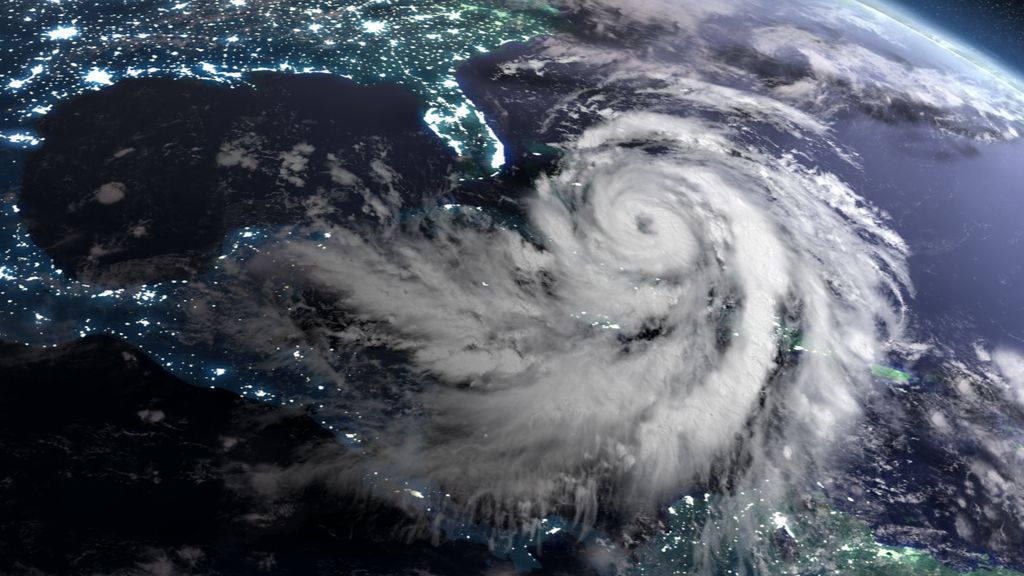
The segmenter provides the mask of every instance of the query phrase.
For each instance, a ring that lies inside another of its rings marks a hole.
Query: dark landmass
[[[447,543],[435,548],[425,541],[403,542],[397,532],[408,520],[402,511],[331,489],[329,466],[311,466],[303,482],[294,482],[307,463],[329,461],[345,448],[300,409],[287,409],[244,399],[228,391],[196,388],[172,376],[135,349],[106,337],[93,337],[44,350],[12,344],[0,344],[0,574],[290,574],[306,576],[320,574],[472,574],[497,561],[481,544]]]

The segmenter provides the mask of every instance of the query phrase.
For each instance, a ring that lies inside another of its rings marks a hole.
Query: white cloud
[[[289,275],[332,295],[357,320],[329,334],[342,348],[381,345],[410,355],[415,372],[441,381],[416,401],[429,413],[430,444],[407,441],[406,420],[378,432],[371,468],[399,478],[421,478],[465,501],[485,493],[542,508],[565,497],[577,502],[584,519],[593,519],[596,484],[608,475],[617,479],[619,494],[656,499],[689,480],[703,478],[751,418],[774,371],[779,339],[779,306],[800,307],[803,334],[808,348],[784,396],[771,396],[769,402],[784,402],[801,431],[788,442],[805,456],[821,450],[858,413],[857,392],[870,376],[865,366],[888,346],[875,335],[875,321],[881,317],[897,334],[901,316],[879,292],[906,283],[904,243],[834,175],[803,169],[784,156],[775,158],[748,147],[744,157],[731,154],[739,134],[726,126],[652,113],[628,113],[586,131],[567,155],[560,175],[539,181],[529,220],[545,248],[527,242],[514,230],[490,228],[486,214],[467,209],[431,212],[428,238],[415,226],[366,235],[339,228],[326,240],[309,243],[293,241],[253,265],[263,270],[270,261],[289,262]],[[654,156],[620,143],[653,141],[668,150]],[[728,317],[728,343],[722,348],[723,313]],[[895,276],[886,276],[875,262],[884,261]]]
[[[1003,377],[1003,381],[1006,387],[1006,394],[1013,401],[1024,406],[1024,353],[1018,350],[1007,347],[1002,347],[994,350],[991,354],[992,361]]]
[[[104,184],[95,192],[94,196],[97,202],[101,204],[108,205],[117,203],[125,198],[126,190],[126,186],[120,182],[109,182]]]

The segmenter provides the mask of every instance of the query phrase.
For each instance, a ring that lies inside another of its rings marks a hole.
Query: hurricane
[[[857,3],[686,2],[593,0],[485,4],[380,2],[327,9],[306,0],[203,1],[151,10],[184,40],[167,54],[138,7],[110,21],[103,8],[51,3],[47,22],[23,21],[31,36],[5,83],[17,123],[0,131],[10,192],[2,198],[3,259],[0,263],[0,339],[11,343],[0,372],[25,380],[42,368],[56,390],[70,371],[92,382],[53,399],[101,406],[97,430],[122,421],[123,434],[90,433],[71,407],[51,424],[86,454],[106,454],[123,479],[216,492],[214,532],[239,539],[188,541],[231,570],[263,570],[280,550],[282,571],[304,572],[307,560],[342,571],[450,573],[753,574],[960,569],[1015,567],[1024,533],[1024,497],[1014,481],[1023,468],[1024,360],[1019,345],[1017,183],[1024,100],[1020,82],[992,61],[908,16]],[[197,463],[135,465],[146,449],[100,450],[108,440],[182,446]],[[199,573],[196,553],[139,546],[118,567],[165,561],[181,573]],[[268,557],[236,559],[236,550],[250,545]],[[9,406],[34,403],[36,395],[11,393]],[[328,545],[293,546],[324,534]],[[369,549],[397,552],[378,563]]]
[[[828,465],[832,446],[857,417],[859,399],[872,377],[868,366],[900,342],[909,286],[904,242],[886,226],[886,215],[870,207],[835,175],[800,164],[791,153],[773,155],[756,141],[725,125],[661,113],[633,111],[584,130],[552,175],[540,175],[515,203],[514,217],[483,207],[449,203],[403,216],[398,210],[372,225],[335,226],[313,241],[292,228],[238,268],[233,277],[263,283],[262,294],[285,282],[300,296],[281,300],[288,308],[316,308],[320,320],[301,335],[337,387],[322,403],[325,414],[359,414],[360,448],[338,476],[381,497],[408,500],[408,487],[443,498],[424,498],[432,522],[440,516],[515,531],[537,530],[542,520],[556,514],[587,531],[608,517],[627,518],[652,513],[690,487],[754,484]],[[376,361],[377,379],[389,386],[401,408],[381,407],[381,397],[347,375],[363,356],[390,353],[388,362]],[[806,138],[821,145],[828,132],[810,123]],[[246,330],[240,339],[258,347],[269,345]],[[282,309],[274,317],[295,317]]]

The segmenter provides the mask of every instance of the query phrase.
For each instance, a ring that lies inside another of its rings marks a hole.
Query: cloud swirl
[[[871,378],[867,366],[900,337],[904,294],[909,290],[903,241],[884,226],[884,219],[832,174],[802,166],[789,154],[774,155],[733,128],[704,120],[649,112],[627,112],[586,130],[567,152],[556,174],[540,177],[526,200],[523,222],[501,221],[483,209],[453,204],[374,230],[335,227],[324,242],[282,241],[246,266],[264,271],[286,261],[288,278],[314,291],[345,319],[317,328],[330,344],[317,349],[340,383],[332,402],[371,420],[380,398],[369,404],[357,381],[344,378],[350,359],[369,350],[390,350],[403,360],[378,364],[383,374],[402,372],[419,384],[401,389],[403,409],[367,427],[358,472],[401,479],[446,497],[445,512],[508,527],[525,527],[550,514],[570,515],[586,527],[596,523],[602,510],[632,513],[658,505],[684,487],[708,482],[719,473],[773,467],[771,434],[783,434],[805,462],[818,463],[833,438],[858,411],[859,389]]]

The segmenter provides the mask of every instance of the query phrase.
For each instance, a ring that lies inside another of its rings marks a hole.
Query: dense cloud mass
[[[907,270],[908,248],[887,221],[826,165],[857,171],[857,153],[833,141],[832,122],[859,113],[886,122],[921,123],[978,141],[1015,138],[1020,122],[1021,98],[1008,85],[978,81],[959,69],[921,68],[839,38],[826,41],[810,28],[769,23],[754,28],[748,43],[723,50],[711,41],[733,12],[726,2],[672,21],[657,3],[627,17],[608,6],[580,5],[594,37],[548,39],[480,74],[524,91],[544,114],[527,117],[489,94],[477,99],[503,136],[520,131],[507,145],[534,137],[559,149],[558,163],[501,208],[467,201],[410,206],[365,196],[377,222],[371,227],[324,222],[283,232],[258,256],[226,267],[245,282],[263,282],[265,295],[287,282],[291,297],[259,301],[258,313],[221,300],[220,307],[262,320],[264,341],[247,330],[226,336],[239,348],[270,349],[280,341],[299,342],[312,377],[335,384],[316,401],[323,419],[349,431],[359,446],[337,474],[346,483],[413,506],[435,530],[449,520],[534,533],[551,514],[573,519],[585,529],[649,513],[686,490],[701,486],[717,490],[802,482],[832,464],[838,442],[860,423],[864,397],[872,387],[872,367],[895,351],[920,350],[904,338],[912,289]],[[892,29],[871,12],[850,12],[860,34],[892,34]],[[629,33],[645,34],[647,45],[618,44]],[[281,347],[275,366],[291,362],[287,347]],[[919,41],[912,35],[886,41]]]
[[[261,277],[268,287],[285,280],[274,269],[287,262],[287,277],[345,319],[316,328],[325,370],[337,372],[338,402],[354,413],[373,412],[356,401],[366,383],[344,377],[351,358],[385,347],[403,359],[382,369],[433,383],[402,394],[411,412],[381,421],[368,430],[359,469],[411,481],[451,496],[450,513],[461,514],[483,499],[490,504],[485,520],[527,525],[557,511],[569,510],[589,526],[603,506],[619,513],[652,508],[686,485],[708,482],[714,473],[734,474],[740,461],[765,467],[769,426],[810,459],[857,414],[858,390],[870,376],[866,366],[900,336],[906,280],[903,242],[834,175],[803,167],[787,155],[773,157],[729,127],[700,120],[640,111],[622,114],[584,131],[553,176],[541,176],[525,199],[525,221],[504,225],[480,207],[451,205],[368,231],[334,226],[323,241],[285,241],[244,264],[246,278]]]
[[[845,122],[947,138],[965,150],[1018,139],[1024,127],[1024,98],[1010,80],[863,6],[805,2],[775,6],[729,0],[700,3],[575,1],[558,3],[565,30],[458,62],[440,82],[469,104],[452,109],[477,160],[486,149],[507,153],[508,164],[491,175],[458,153],[454,134],[421,121],[437,114],[397,86],[368,88],[315,75],[248,75],[252,90],[229,90],[171,80],[126,82],[78,100],[110,114],[81,114],[65,135],[52,130],[27,179],[23,218],[38,243],[54,257],[65,251],[78,279],[104,284],[102,293],[82,283],[67,292],[128,309],[134,297],[148,317],[125,322],[170,370],[271,402],[302,405],[343,444],[308,454],[299,465],[259,473],[254,490],[267,496],[315,482],[409,512],[412,535],[469,539],[508,549],[562,529],[583,540],[592,530],[632,546],[632,527],[654,538],[651,519],[685,494],[700,494],[759,542],[766,522],[782,557],[795,538],[775,505],[816,497],[854,503],[837,482],[868,493],[884,473],[826,477],[857,456],[895,469],[916,449],[898,431],[916,418],[935,429],[925,440],[942,444],[959,432],[979,457],[960,461],[966,485],[892,497],[894,508],[914,498],[964,502],[949,532],[1005,552],[1024,529],[1024,499],[1008,479],[1021,470],[1010,445],[983,418],[1024,398],[1024,362],[1018,349],[978,344],[976,367],[956,363],[953,350],[916,330],[908,246],[887,214],[861,196],[867,178],[859,151],[839,137]],[[908,366],[928,356],[948,393],[973,411],[960,422],[924,392],[888,400],[917,376],[887,365]],[[712,573],[715,553],[732,549],[738,527],[694,521],[693,549],[713,550],[686,567]],[[151,100],[150,90],[183,105],[161,107],[160,129],[143,139],[118,109]],[[149,169],[171,149],[205,172],[178,170],[184,160]],[[116,283],[175,280],[131,295]],[[84,133],[92,156],[70,173],[71,150],[82,150]],[[179,118],[209,118],[180,133]],[[997,518],[1007,528],[994,535],[984,519]],[[180,187],[189,195],[144,195]],[[961,492],[980,502],[972,514]],[[848,455],[836,449],[853,437]]]
[[[563,81],[535,125],[535,135],[559,148],[560,161],[502,204],[416,200],[365,187],[358,177],[333,181],[350,198],[363,198],[368,219],[340,219],[332,211],[333,191],[298,225],[270,232],[256,255],[221,260],[217,283],[196,285],[182,338],[222,343],[275,374],[288,373],[300,359],[302,377],[329,384],[316,393],[282,386],[278,394],[313,400],[319,417],[352,440],[352,460],[330,468],[342,483],[417,506],[429,523],[447,517],[504,528],[529,528],[552,514],[568,516],[589,528],[608,515],[623,517],[650,512],[686,488],[804,477],[805,470],[828,467],[835,440],[856,424],[873,365],[901,346],[910,287],[905,242],[841,178],[820,165],[822,159],[856,170],[856,154],[833,141],[829,122],[855,109],[886,119],[891,105],[930,113],[931,123],[985,137],[1011,137],[1016,110],[970,110],[962,92],[936,92],[935,70],[901,74],[899,61],[840,42],[825,44],[810,31],[767,23],[727,57],[709,43],[720,18],[735,16],[729,2],[690,12],[654,3],[626,17],[607,5],[578,5],[595,37],[551,38],[499,66],[494,82]],[[646,30],[648,48],[617,46],[622,34]],[[517,129],[529,126],[498,106],[496,125]],[[350,171],[343,151],[329,157],[330,174]],[[385,151],[373,170],[400,180]],[[241,325],[217,320],[245,317]],[[658,19],[669,12],[687,19]]]

